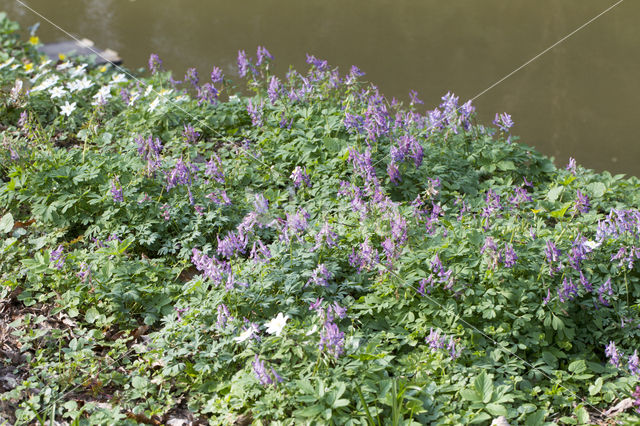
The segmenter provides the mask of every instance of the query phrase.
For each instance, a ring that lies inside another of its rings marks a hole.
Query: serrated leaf
[[[493,392],[493,384],[490,378],[485,374],[487,373],[483,372],[474,380],[474,387],[477,393],[482,396],[482,400],[485,404],[491,401],[492,396]]]
[[[556,187],[551,188],[547,194],[547,199],[552,202],[555,202],[558,198],[562,191],[563,191],[564,187],[560,186],[556,186]]]

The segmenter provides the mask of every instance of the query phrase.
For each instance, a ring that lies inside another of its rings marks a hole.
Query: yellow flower
[[[65,54],[59,53],[58,56],[60,61],[64,61],[67,57]]]
[[[39,37],[35,36],[31,36],[29,40],[29,43],[33,45],[36,45],[40,43]]]
[[[103,66],[99,68],[99,72],[101,72],[101,73],[106,71],[107,69],[107,67],[103,65]]]
[[[24,66],[25,71],[31,71],[33,68],[33,63],[26,63]]]

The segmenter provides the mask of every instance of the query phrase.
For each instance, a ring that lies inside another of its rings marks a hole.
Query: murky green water
[[[116,49],[129,67],[143,66],[151,52],[159,53],[168,68],[181,75],[188,66],[196,66],[203,74],[216,65],[233,75],[237,49],[255,52],[256,45],[265,45],[276,58],[276,72],[285,73],[289,63],[302,70],[307,51],[346,71],[354,63],[390,98],[407,99],[409,90],[416,89],[430,110],[449,89],[464,99],[471,98],[611,5],[615,0],[453,0],[319,0],[21,0],[67,31],[94,40],[98,46]],[[496,112],[510,112],[516,123],[513,132],[521,136],[521,141],[555,157],[560,166],[572,155],[585,167],[640,176],[640,146],[637,128],[640,93],[640,25],[640,1],[628,0],[475,101],[482,122],[490,123]],[[25,27],[41,20],[39,35],[44,41],[58,41],[68,37],[13,0],[0,0],[0,7]]]

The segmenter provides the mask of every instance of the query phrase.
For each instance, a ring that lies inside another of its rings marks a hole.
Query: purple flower
[[[253,244],[252,249],[250,253],[250,258],[255,262],[262,262],[267,263],[272,256],[269,248],[263,244],[263,242],[258,238]]]
[[[255,194],[254,205],[254,211],[258,214],[265,214],[268,212],[269,206],[269,202],[267,198],[265,198],[263,194]]]
[[[514,267],[518,258],[518,257],[514,250],[512,246],[507,243],[505,243],[505,247],[501,257],[501,260],[504,266],[508,268]]]
[[[333,230],[329,224],[326,220],[320,231],[315,237],[315,246],[311,249],[314,251],[321,247],[323,243],[329,248],[337,246],[336,240],[338,236]]]
[[[370,244],[368,237],[365,237],[365,241],[360,245],[358,252],[356,252],[354,248],[349,258],[349,262],[353,267],[357,267],[359,272],[362,272],[364,270],[370,270],[374,268],[377,264],[379,260],[379,256],[377,250],[373,249]]]
[[[237,63],[240,77],[245,77],[250,67],[250,64],[247,58],[246,54],[244,50],[242,50],[238,52]]]
[[[325,351],[336,359],[344,352],[344,332],[341,332],[338,327],[334,322],[328,320],[324,322],[320,337],[319,350]]]
[[[387,172],[392,183],[396,185],[402,180],[397,166],[393,160],[393,158],[389,163],[387,168]]]
[[[239,232],[229,232],[221,241],[217,235],[217,239],[218,245],[217,249],[217,253],[225,257],[230,258],[237,253],[244,253],[246,249],[248,241],[247,240],[247,236]]]
[[[357,66],[353,65],[352,66],[348,75],[346,78],[345,83],[348,85],[354,84],[360,76],[361,77],[365,75],[365,73],[360,70]]]
[[[488,218],[494,213],[501,210],[502,206],[500,202],[500,196],[490,188],[486,193],[485,198],[485,202],[486,206],[483,209],[482,213],[482,217]]]
[[[572,157],[570,157],[568,163],[566,167],[566,170],[570,171],[574,176],[576,175],[577,167],[576,160]]]
[[[223,81],[223,75],[222,71],[219,67],[215,66],[214,66],[210,76],[211,78],[212,83],[215,83],[213,84],[219,83]]]
[[[293,180],[294,186],[297,190],[303,183],[308,187],[312,186],[308,175],[306,171],[306,167],[303,168],[299,166],[296,166],[290,176],[291,179]]]
[[[419,104],[423,104],[424,102],[418,98],[418,94],[415,90],[411,90],[409,94],[410,98],[410,104],[411,106]]]
[[[320,71],[324,71],[328,69],[328,62],[325,60],[321,60],[312,55],[306,54],[306,62],[311,65],[315,67]]]
[[[190,187],[192,183],[192,173],[197,171],[198,169],[195,165],[188,163],[183,162],[182,158],[180,158],[173,169],[167,174],[167,185],[166,187],[167,191],[175,187],[180,184],[187,186],[189,197],[191,204],[194,204],[194,200],[191,192]]]
[[[20,128],[25,129],[29,121],[29,117],[27,111],[25,110],[26,111],[22,111],[19,118],[18,123],[17,123]]]
[[[320,308],[321,310],[321,304],[323,300],[323,298],[317,298],[315,302],[310,303],[309,308],[309,310],[313,310],[318,311]]]
[[[517,187],[515,188],[514,189],[514,196],[510,199],[510,203],[516,206],[516,207],[520,207],[520,203],[530,202],[532,199],[525,188],[523,187]]]
[[[218,183],[225,184],[225,177],[224,172],[222,168],[222,164],[221,160],[218,155],[212,155],[209,160],[206,164],[205,171],[205,175],[214,178]]]
[[[609,278],[598,290],[598,298],[599,302],[605,306],[609,306],[610,305],[609,301],[605,298],[605,294],[611,297],[613,296],[613,292],[611,284],[611,279]]]
[[[590,205],[589,198],[585,195],[579,190],[577,190],[577,196],[574,207],[575,211],[583,213],[587,213],[590,209]]]
[[[620,365],[620,355],[618,351],[614,342],[610,341],[608,346],[605,347],[605,355],[609,358],[609,362],[613,365],[617,367],[621,366]]]
[[[508,132],[509,130],[513,125],[514,124],[512,119],[510,115],[505,112],[506,113],[498,114],[497,112],[493,122],[500,130],[504,132]]]
[[[307,282],[307,284],[312,283],[324,287],[328,286],[328,280],[332,278],[332,274],[328,269],[325,264],[319,264],[313,272],[311,277]]]
[[[551,292],[548,288],[547,295],[543,300],[543,305],[547,305],[551,300]]]
[[[556,272],[562,269],[562,265],[554,266],[554,264],[558,262],[561,252],[551,240],[548,240],[546,244],[545,253],[547,260],[549,264],[549,272],[551,276]]]
[[[439,350],[444,348],[444,340],[441,336],[439,330],[435,330],[431,327],[429,336],[427,336],[425,340],[426,342],[433,351]]]
[[[640,360],[637,353],[637,348],[632,355],[628,358],[628,367],[631,373],[636,376],[640,376]]]
[[[568,300],[573,300],[578,294],[577,287],[573,283],[570,278],[568,282],[564,277],[562,287],[558,291],[558,298],[561,303],[563,303]]]
[[[200,136],[200,135],[190,124],[186,124],[184,128],[182,136],[186,143],[190,144],[194,144]]]
[[[260,66],[263,62],[267,62],[264,59],[273,60],[273,57],[265,47],[259,46],[257,48],[257,59],[256,66]]]
[[[135,138],[138,147],[137,150],[142,159],[147,162],[146,171],[147,175],[152,175],[156,169],[161,165],[161,157],[160,153],[163,147],[159,139],[155,137],[155,141],[150,135],[146,140],[140,135]]]
[[[579,235],[578,235],[574,241],[571,249],[568,256],[569,258],[569,262],[573,269],[577,271],[581,271],[581,261],[587,258],[587,254],[593,250],[587,244],[587,239]]]
[[[327,310],[327,317],[331,322],[335,318],[344,319],[346,316],[347,308],[342,307],[336,302],[335,302],[329,306]]]
[[[76,273],[76,275],[83,283],[91,280],[91,270],[89,266],[84,261],[81,265],[80,271]]]
[[[461,355],[463,347],[457,345],[453,337],[450,337],[449,341],[447,345],[447,349],[451,358],[451,359],[455,360],[456,359]]]
[[[215,105],[219,94],[218,90],[210,83],[206,83],[201,86],[197,88],[197,97],[199,101],[198,106],[206,102],[212,105]]]
[[[592,287],[591,283],[587,280],[582,271],[580,271],[580,282],[587,292],[591,292],[592,291]]]
[[[60,270],[62,269],[64,265],[66,260],[66,256],[62,254],[64,249],[62,245],[59,245],[56,249],[51,251],[50,256],[50,261],[55,262],[56,262],[54,266],[56,269]]]
[[[231,315],[226,305],[222,304],[221,304],[217,306],[217,321],[216,323],[218,327],[222,329],[226,326],[228,322],[233,321],[234,319]]]
[[[270,80],[270,81],[267,92],[269,99],[272,104],[275,104],[280,94],[280,81],[276,76],[272,76]]]
[[[123,194],[123,190],[120,184],[118,177],[117,176],[112,180],[111,185],[111,189],[110,191],[112,195],[114,203],[119,203],[124,201]]]
[[[209,199],[213,202],[218,205],[224,205],[228,206],[232,204],[232,203],[227,194],[225,190],[220,189],[206,195],[205,197]]]
[[[162,70],[162,61],[157,54],[151,54],[148,63],[149,68],[152,74],[156,74],[158,72]]]
[[[188,68],[185,75],[184,80],[185,82],[189,82],[194,88],[198,88],[199,78],[198,73],[196,69],[194,68]]]
[[[258,104],[254,105],[251,99],[250,99],[247,106],[247,111],[250,116],[252,121],[252,125],[256,127],[263,127],[263,113],[262,111],[263,103]]]
[[[278,386],[276,385],[284,380],[277,374],[273,368],[268,373],[264,361],[260,361],[258,354],[256,354],[253,362],[252,363],[253,370],[256,377],[263,386],[271,385]]]

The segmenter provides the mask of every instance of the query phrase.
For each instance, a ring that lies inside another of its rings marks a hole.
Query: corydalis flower
[[[162,70],[162,61],[157,54],[151,54],[148,62],[149,70],[150,70],[152,74],[156,74],[158,72]]]
[[[306,284],[313,283],[317,285],[325,287],[328,286],[328,280],[332,278],[332,274],[330,272],[327,268],[325,264],[319,264],[316,269],[312,272],[312,275]]]
[[[276,102],[280,94],[280,81],[276,76],[272,76],[270,80],[269,86],[267,92],[270,101],[273,105]]]
[[[252,363],[253,370],[256,377],[263,386],[271,385],[272,384],[275,386],[284,380],[277,374],[272,367],[270,372],[267,371],[264,361],[260,360],[258,355],[256,354],[253,362]]]
[[[457,359],[462,353],[463,347],[458,345],[455,340],[452,336],[447,339],[447,336],[441,335],[439,330],[435,330],[431,327],[429,336],[427,336],[425,340],[427,344],[428,344],[432,351],[436,352],[442,350],[446,348],[449,355],[453,360]]]
[[[53,262],[57,262],[53,265],[56,269],[61,270],[63,267],[65,263],[66,257],[63,253],[63,246],[59,245],[56,249],[51,251],[50,256],[50,260]]]
[[[89,266],[84,261],[81,265],[80,271],[76,273],[76,275],[80,280],[80,281],[84,283],[84,282],[91,281],[91,270]]]
[[[194,204],[194,200],[191,192],[190,187],[192,183],[192,173],[197,171],[198,169],[194,164],[186,163],[180,158],[173,169],[167,174],[167,191],[179,185],[183,185],[187,186],[188,193],[191,204]]]
[[[210,76],[211,80],[213,84],[219,83],[223,81],[223,75],[222,71],[219,67],[215,66],[214,66]]]
[[[137,151],[143,160],[147,162],[146,171],[150,176],[161,164],[161,157],[160,153],[163,147],[159,139],[150,136],[146,139],[139,135],[135,140],[138,146]]]
[[[186,124],[184,128],[182,136],[186,143],[190,144],[194,144],[198,139],[200,135],[190,124]]]
[[[244,78],[249,70],[250,66],[250,64],[247,58],[246,54],[244,50],[242,50],[238,52],[237,62],[239,75]]]
[[[344,337],[345,335],[333,321],[328,320],[324,322],[320,335],[319,349],[326,352],[331,355],[336,359],[344,353]]]
[[[254,105],[253,101],[250,99],[247,106],[247,111],[250,116],[252,121],[252,125],[256,127],[263,127],[263,115],[262,111],[263,103],[258,104]]]
[[[599,302],[605,306],[609,306],[610,305],[609,301],[605,298],[605,295],[611,297],[613,296],[613,290],[611,284],[611,279],[609,278],[598,290],[598,298]]]
[[[257,49],[257,56],[256,66],[260,66],[263,62],[267,64],[268,60],[273,60],[273,57],[266,48],[262,46],[258,46]]]
[[[189,82],[194,88],[198,88],[199,78],[198,73],[196,69],[194,68],[188,68],[186,72],[184,79],[185,82]]]
[[[113,200],[115,203],[119,203],[124,201],[123,194],[123,190],[120,184],[118,177],[115,177],[111,182],[111,189],[110,191],[112,195]]]
[[[514,124],[512,119],[510,115],[505,112],[506,113],[498,114],[497,112],[493,122],[500,130],[504,132],[508,132],[509,130],[513,125]]]
[[[213,105],[215,104],[218,98],[219,93],[217,89],[210,83],[206,83],[201,86],[197,88],[197,97],[199,101],[198,106],[206,102]]]
[[[213,177],[218,183],[225,184],[225,177],[224,172],[222,168],[222,162],[220,158],[216,155],[211,155],[210,160],[206,163],[205,174],[206,176]]]
[[[305,168],[299,167],[301,166],[296,166],[290,176],[293,181],[295,188],[299,188],[303,183],[308,187],[311,187],[310,179],[306,171],[306,166]]]
[[[609,362],[613,365],[617,367],[621,366],[620,365],[620,354],[619,354],[615,344],[613,341],[610,341],[608,345],[605,348],[605,355],[609,358]]]
[[[577,190],[576,200],[575,203],[574,207],[575,211],[583,213],[587,213],[590,209],[590,205],[589,198],[585,195],[579,190]]]
[[[354,248],[349,258],[350,265],[357,268],[359,272],[366,270],[370,270],[375,267],[379,260],[379,256],[377,250],[372,248],[367,237],[364,242],[362,242],[359,249],[356,253],[355,248]]]
[[[321,247],[323,244],[330,248],[337,246],[336,240],[338,236],[333,230],[329,224],[326,220],[320,231],[315,237],[315,246],[311,249],[314,251]]]
[[[220,329],[224,328],[227,324],[229,322],[234,320],[234,318],[230,313],[226,305],[222,304],[221,304],[217,306],[217,320],[216,324]]]

